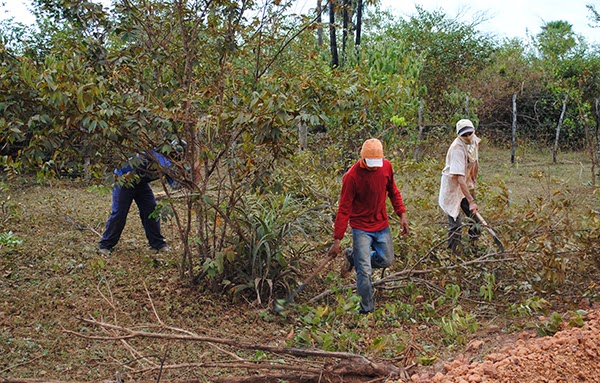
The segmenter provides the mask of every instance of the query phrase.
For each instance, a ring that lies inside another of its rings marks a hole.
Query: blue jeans
[[[373,268],[386,268],[392,265],[394,261],[394,248],[390,228],[388,227],[380,231],[374,232],[369,232],[357,229],[352,229],[353,243],[353,251],[352,258],[356,273],[357,291],[362,299],[360,306],[362,312],[373,312],[374,306],[371,277]]]
[[[99,243],[99,247],[105,249],[112,249],[118,242],[125,226],[129,210],[132,202],[135,201],[138,208],[143,227],[150,246],[157,250],[167,245],[160,231],[160,222],[158,219],[150,218],[151,213],[156,209],[156,201],[152,190],[148,182],[142,181],[130,187],[126,187],[114,186],[112,194],[112,210],[109,218],[106,224],[106,228]]]

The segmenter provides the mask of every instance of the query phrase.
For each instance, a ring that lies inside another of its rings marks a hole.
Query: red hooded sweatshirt
[[[392,165],[388,160],[384,159],[382,167],[370,169],[361,166],[361,160],[354,164],[343,177],[341,194],[338,211],[336,217],[334,231],[334,239],[343,239],[349,221],[352,228],[370,232],[374,232],[382,230],[389,226],[388,216],[386,210],[386,197],[389,196],[395,212],[399,215],[406,212],[401,193],[395,184]]]

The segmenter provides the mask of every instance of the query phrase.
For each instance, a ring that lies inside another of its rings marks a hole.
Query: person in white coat
[[[461,231],[462,223],[460,215],[461,209],[471,222],[469,228],[469,237],[470,243],[473,247],[480,234],[480,226],[471,224],[477,221],[475,214],[478,210],[478,206],[475,201],[475,188],[479,167],[479,161],[478,157],[480,138],[475,135],[475,127],[470,119],[461,119],[456,124],[457,137],[450,146],[447,153],[445,166],[442,173],[438,204],[448,216],[448,247],[454,252],[458,252],[461,241]]]

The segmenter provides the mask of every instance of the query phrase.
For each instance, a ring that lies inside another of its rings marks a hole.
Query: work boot
[[[454,255],[458,255],[462,254],[463,251],[461,242],[461,238],[459,235],[453,234],[448,240],[448,247]]]
[[[99,253],[105,257],[109,258],[112,252],[111,249],[103,248],[99,248]]]
[[[352,248],[347,248],[344,253],[344,261],[341,267],[340,274],[340,278],[344,279],[349,277],[353,268],[353,261]]]
[[[166,245],[162,247],[158,249],[157,248],[157,253],[168,253],[170,250],[170,248]]]

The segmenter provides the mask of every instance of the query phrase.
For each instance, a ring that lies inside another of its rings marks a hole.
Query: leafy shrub
[[[227,251],[208,263],[203,264],[205,268],[214,267],[217,261],[217,269],[225,283],[231,283],[234,293],[250,292],[259,304],[271,301],[276,290],[279,294],[288,294],[294,279],[294,273],[290,265],[290,261],[285,254],[287,241],[294,231],[295,227],[292,218],[300,208],[290,196],[280,195],[269,195],[262,198],[255,196],[247,199],[244,210],[240,212],[239,220],[244,228],[245,236],[234,244],[235,252]],[[227,260],[231,263],[231,267],[226,268],[224,264]]]

